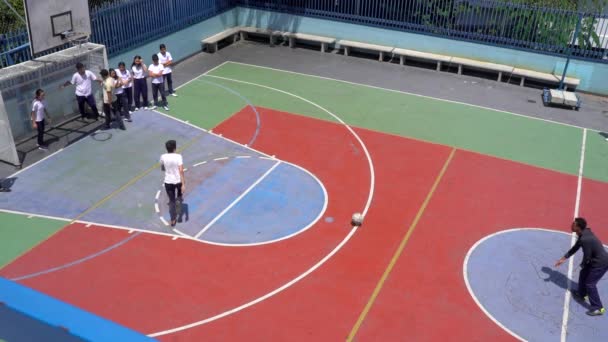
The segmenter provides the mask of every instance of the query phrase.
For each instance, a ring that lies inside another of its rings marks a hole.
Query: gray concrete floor
[[[460,102],[506,111],[518,114],[587,128],[608,133],[608,97],[603,97],[579,93],[583,100],[582,108],[578,111],[555,107],[545,107],[542,102],[542,88],[520,87],[517,79],[510,82],[496,82],[493,74],[457,75],[455,68],[448,67],[449,71],[436,72],[433,65],[412,65],[400,66],[397,57],[380,63],[375,55],[361,55],[345,56],[337,51],[321,53],[318,47],[301,45],[291,49],[284,44],[269,46],[266,42],[245,40],[222,47],[218,52],[210,54],[205,52],[197,54],[177,63],[174,68],[174,88],[179,86],[226,61],[233,61],[318,76]],[[94,132],[102,122],[86,122],[76,120],[61,128],[51,130],[45,139],[51,139],[50,149],[46,151],[37,150],[34,138],[20,144],[17,148],[23,160],[23,168],[64,147],[85,135]],[[0,163],[0,177],[6,177],[18,170],[12,165]],[[509,81],[508,74],[503,80]]]

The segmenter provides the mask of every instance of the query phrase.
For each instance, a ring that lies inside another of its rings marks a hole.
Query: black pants
[[[116,94],[116,96],[117,100],[114,102],[115,110],[117,113],[117,119],[123,120],[120,116],[124,116],[126,119],[131,120],[129,111],[128,102],[128,93],[124,92],[120,94]]]
[[[165,89],[164,86],[164,84],[166,84],[168,88],[168,94],[172,94],[174,93],[173,86],[172,77],[172,73],[168,73],[163,75],[164,80],[163,85],[163,90]]]
[[[162,83],[152,83],[152,87],[154,103],[157,106],[161,105],[162,106],[166,106],[167,102],[165,93],[164,88],[164,82]],[[160,91],[161,98],[163,102],[159,104],[158,99],[158,93]]]
[[[124,88],[124,93],[127,100],[127,111],[131,111],[133,102],[133,87],[128,87],[130,88]]]
[[[114,112],[118,123],[121,128],[122,129],[126,129],[121,117],[112,109],[112,105],[104,102],[103,106],[103,110],[105,114],[105,127],[110,129],[110,125],[112,120],[112,113]]]
[[[136,108],[147,107],[148,105],[148,90],[147,83],[145,78],[141,78],[143,79],[135,79],[134,82],[134,96],[135,106]],[[143,98],[143,102],[140,102],[140,98]]]
[[[38,146],[43,146],[44,144],[43,138],[45,129],[45,121],[44,119],[41,121],[36,121],[37,129],[37,142]]]
[[[81,114],[81,118],[85,118],[86,116],[84,104],[85,102],[90,106],[93,111],[95,120],[99,117],[99,113],[96,104],[94,96],[91,94],[87,96],[77,96],[77,100],[80,114]]]
[[[582,297],[589,296],[590,306],[590,310],[596,310],[602,308],[603,306],[596,286],[599,281],[604,275],[608,271],[608,267],[596,268],[589,266],[583,268],[580,272],[579,277],[579,283],[578,294]]]
[[[175,221],[177,216],[176,203],[176,191],[177,193],[177,198],[180,202],[182,199],[182,183],[174,184],[165,183],[165,189],[169,199],[169,209],[171,221]]]

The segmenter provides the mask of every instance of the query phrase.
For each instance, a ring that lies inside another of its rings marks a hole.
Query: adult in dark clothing
[[[597,284],[608,270],[608,255],[602,243],[587,226],[586,220],[580,217],[575,219],[570,229],[579,236],[574,245],[562,258],[558,260],[555,266],[558,267],[574,254],[581,248],[583,249],[583,259],[581,265],[582,268],[579,275],[578,291],[574,293],[574,296],[584,300],[585,296],[589,298],[590,308],[587,314],[591,316],[603,315],[606,311],[601,301],[597,288]]]

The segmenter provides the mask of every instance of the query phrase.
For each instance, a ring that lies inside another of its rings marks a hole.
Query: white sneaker
[[[163,108],[167,111],[169,111],[169,107],[167,106],[163,106]]]
[[[174,97],[178,97],[179,96],[175,93],[171,93],[173,94],[169,94]]]
[[[139,108],[137,107],[136,106],[135,111],[139,111]]]
[[[154,104],[153,106],[150,107],[151,110],[153,110],[157,108]]]

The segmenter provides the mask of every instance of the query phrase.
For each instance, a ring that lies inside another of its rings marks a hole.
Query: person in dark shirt
[[[585,218],[577,217],[572,224],[571,230],[578,235],[577,241],[567,253],[563,257],[559,259],[555,265],[557,267],[561,265],[581,248],[583,249],[583,259],[579,276],[578,291],[574,292],[574,296],[584,300],[585,296],[589,298],[590,308],[587,314],[591,316],[603,315],[606,311],[601,301],[597,288],[597,284],[608,270],[608,255],[602,243],[595,235],[587,225]]]

